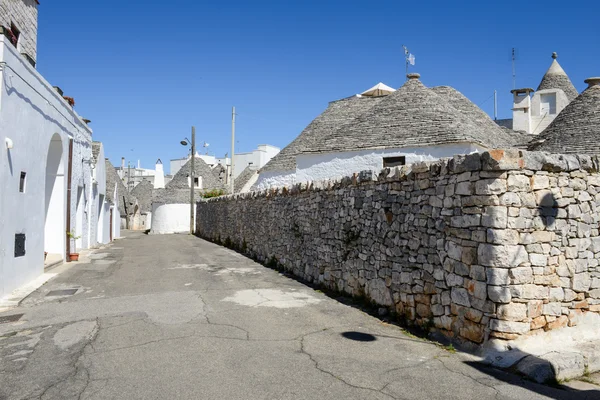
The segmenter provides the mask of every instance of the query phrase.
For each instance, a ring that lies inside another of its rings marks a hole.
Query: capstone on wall
[[[600,241],[599,230],[600,178],[597,159],[584,156],[564,156],[514,150],[496,150],[382,171],[378,176],[366,172],[334,182],[322,182],[277,190],[219,197],[198,203],[196,233],[205,238],[230,244],[262,262],[276,263],[302,279],[353,295],[362,296],[401,315],[410,323],[431,327],[451,337],[480,344],[492,337],[508,339],[576,324],[584,312],[600,312]]]
[[[10,30],[13,23],[20,32],[20,36],[17,48],[18,52],[27,54],[34,61],[36,61],[37,53],[38,9],[38,4],[37,0],[0,0],[0,24]]]

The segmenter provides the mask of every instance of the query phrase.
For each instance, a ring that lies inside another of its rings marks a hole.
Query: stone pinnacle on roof
[[[600,78],[588,78],[585,82],[589,84],[588,88],[563,109],[547,128],[542,132],[538,140],[531,144],[530,150],[548,151],[556,153],[600,155]]]
[[[562,89],[569,101],[573,101],[578,95],[578,93],[567,75],[556,59],[559,57],[555,51],[552,55],[553,62],[545,74],[537,89],[537,91],[549,89]]]

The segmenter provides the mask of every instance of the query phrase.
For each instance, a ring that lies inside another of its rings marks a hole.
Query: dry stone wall
[[[600,177],[597,159],[585,156],[566,156],[514,150],[494,151],[386,170],[377,175],[369,170],[337,182],[323,182],[270,191],[220,197],[199,203],[197,211],[197,234],[208,239],[227,243],[266,263],[276,263],[302,279],[366,299],[396,312],[410,323],[433,328],[451,337],[481,343],[492,337],[507,339],[575,324],[583,312],[600,312],[600,238],[599,233]]]

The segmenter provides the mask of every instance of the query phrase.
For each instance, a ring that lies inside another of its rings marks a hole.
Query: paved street
[[[92,262],[75,264],[23,301],[20,307],[1,313],[0,317],[23,314],[19,321],[0,324],[0,399],[488,399],[600,399],[598,390],[561,390],[523,381],[515,375],[479,366],[467,357],[407,334],[399,328],[385,323],[228,250],[189,235],[149,236],[139,233],[127,233],[127,237],[91,254]]]

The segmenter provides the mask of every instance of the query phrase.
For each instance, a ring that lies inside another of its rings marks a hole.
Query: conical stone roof
[[[276,171],[296,171],[296,156],[318,145],[328,133],[351,121],[358,116],[367,113],[370,109],[381,101],[384,97],[367,97],[353,96],[348,98],[336,101],[330,102],[328,108],[308,125],[300,134],[297,138],[284,148],[263,167],[259,172]]]
[[[545,151],[555,153],[600,155],[600,78],[591,78],[585,81],[590,83],[589,87],[560,112],[550,125],[542,132],[538,140],[530,146],[531,150]]]
[[[194,173],[195,177],[202,176],[202,190],[225,189],[225,187],[214,174],[212,170],[204,160],[196,156],[195,158]],[[190,189],[188,178],[191,167],[191,157],[175,175],[171,181],[165,185],[165,189]]]
[[[552,63],[542,79],[537,89],[537,91],[549,89],[561,89],[566,95],[569,101],[573,101],[578,95],[577,91],[567,75],[557,60],[557,54],[553,53],[552,57],[553,59]]]
[[[144,179],[139,183],[132,189],[131,194],[133,196],[137,199],[139,208],[141,213],[146,213],[151,212],[152,194],[155,186],[148,180]]]
[[[330,133],[308,152],[312,153],[353,151],[363,149],[399,148],[462,143],[474,143],[486,148],[500,148],[513,147],[515,141],[503,129],[492,123],[482,124],[474,119],[468,109],[476,105],[468,106],[463,102],[471,103],[458,92],[439,88],[437,92],[424,86],[419,80],[419,74],[409,74],[410,79],[397,91],[385,97],[367,112],[356,118],[350,123]]]

